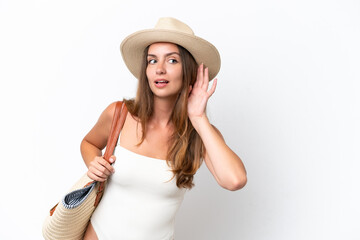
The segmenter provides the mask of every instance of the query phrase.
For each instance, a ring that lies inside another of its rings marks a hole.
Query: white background
[[[248,172],[248,184],[241,191],[231,192],[219,187],[204,164],[196,176],[196,187],[188,192],[176,219],[176,240],[208,239],[277,240],[360,239],[360,175],[359,151],[360,137],[359,89],[360,72],[360,2],[355,0],[237,1],[82,1],[0,0],[0,107],[1,112],[0,137],[1,156],[0,175],[0,239],[41,239],[41,225],[49,209],[60,199],[62,194],[86,171],[79,150],[80,142],[96,121],[101,112],[111,102],[135,96],[136,81],[124,65],[119,50],[122,39],[134,31],[153,27],[159,17],[172,16],[190,25],[196,34],[212,42],[220,51],[222,63],[216,92],[209,103],[208,111],[211,122],[220,129],[228,144],[243,160]]]

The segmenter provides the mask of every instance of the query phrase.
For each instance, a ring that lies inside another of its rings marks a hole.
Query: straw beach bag
[[[85,173],[76,184],[71,188],[70,192],[63,197],[58,204],[55,205],[50,211],[50,215],[46,217],[42,228],[43,236],[46,240],[78,240],[82,239],[91,216],[101,199],[105,188],[105,182],[98,182],[91,179]],[[126,118],[127,112],[126,106],[120,101],[116,103],[116,107],[112,122],[111,129],[106,148],[104,159],[108,161],[113,153],[118,137]]]

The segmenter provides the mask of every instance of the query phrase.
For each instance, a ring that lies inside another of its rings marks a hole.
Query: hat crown
[[[155,29],[161,29],[175,31],[181,32],[189,34],[194,35],[194,33],[190,27],[184,23],[174,18],[168,17],[164,17],[166,18],[160,18],[157,23],[155,27]]]
[[[154,28],[150,29],[141,30],[134,33],[125,38],[120,45],[120,50],[126,65],[134,76],[139,79],[141,74],[141,64],[144,60],[144,50],[153,43],[163,42],[167,42],[175,44],[184,48],[193,56],[197,64],[203,63],[209,70],[209,78],[210,80],[214,78],[220,70],[221,62],[220,56],[216,47],[207,41],[195,35],[191,28],[183,22],[171,17],[163,17],[158,20]]]

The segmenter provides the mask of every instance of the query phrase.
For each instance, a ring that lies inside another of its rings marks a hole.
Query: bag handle
[[[104,159],[108,161],[108,163],[111,156],[112,156],[119,136],[121,130],[124,124],[127,114],[127,108],[126,106],[123,102],[119,101],[116,104],[115,112],[114,113],[111,127],[110,134],[108,139],[106,148],[104,156]],[[95,208],[98,205],[103,195],[105,187],[105,182],[100,182],[99,185],[94,204]]]
[[[113,155],[116,144],[121,130],[124,124],[127,114],[127,108],[125,104],[121,101],[118,101],[116,104],[115,111],[113,117],[110,133],[107,143],[106,148],[104,155],[104,159],[108,161],[109,162],[111,156]]]

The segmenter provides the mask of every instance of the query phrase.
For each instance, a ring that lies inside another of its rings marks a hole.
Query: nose
[[[164,74],[166,73],[166,70],[163,62],[161,61],[160,60],[157,64],[156,70],[156,74],[161,74],[159,75]]]

